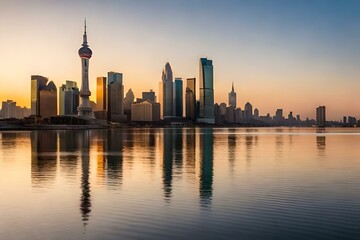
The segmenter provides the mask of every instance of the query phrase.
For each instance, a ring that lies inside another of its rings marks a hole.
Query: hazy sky
[[[175,76],[185,79],[189,77],[198,77],[199,57],[207,57],[213,60],[215,79],[215,102],[226,102],[233,80],[238,97],[237,102],[241,108],[248,101],[260,110],[260,115],[273,114],[277,108],[283,108],[286,115],[291,111],[304,117],[315,117],[315,108],[319,105],[326,105],[329,119],[339,119],[344,115],[360,116],[360,1],[290,0],[275,1],[265,0],[220,0],[216,1],[202,0],[131,0],[125,1],[97,0],[28,1],[0,0],[0,100],[13,99],[21,105],[30,106],[30,75],[35,74],[43,75],[54,81],[58,88],[66,79],[81,82],[81,63],[77,52],[82,43],[83,21],[86,16],[88,23],[88,41],[93,53],[90,63],[90,86],[92,93],[91,99],[95,99],[95,79],[99,76],[106,76],[108,71],[115,71],[124,73],[125,93],[130,87],[134,90],[136,97],[140,97],[142,91],[153,89],[157,92],[162,69],[168,60],[171,65]]]

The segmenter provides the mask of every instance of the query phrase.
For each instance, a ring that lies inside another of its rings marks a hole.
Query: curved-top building
[[[86,23],[86,19],[85,21],[84,32],[83,38],[83,42],[82,46],[79,50],[78,52],[81,59],[82,65],[82,83],[80,93],[80,103],[78,107],[78,116],[80,116],[90,118],[95,118],[94,115],[93,111],[90,105],[90,102],[89,97],[91,93],[89,89],[89,79],[88,75],[89,67],[89,60],[92,56],[92,51],[89,47],[87,43]]]
[[[173,75],[171,67],[169,63],[166,63],[162,73],[162,102],[159,104],[163,105],[161,106],[163,115],[164,118],[168,117],[172,117],[174,115],[173,104]]]

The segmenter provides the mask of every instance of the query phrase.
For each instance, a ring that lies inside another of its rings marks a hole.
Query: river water
[[[360,239],[360,129],[344,128],[317,129],[313,128],[180,128],[144,129],[121,129],[62,131],[0,132],[0,239],[201,239]]]

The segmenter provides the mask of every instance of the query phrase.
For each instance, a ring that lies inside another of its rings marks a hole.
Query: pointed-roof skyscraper
[[[229,96],[229,106],[231,106],[235,108],[236,108],[236,92],[234,90],[234,84],[232,81],[232,89],[228,96]]]

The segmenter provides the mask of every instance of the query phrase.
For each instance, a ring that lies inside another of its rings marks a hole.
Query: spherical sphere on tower
[[[78,52],[80,57],[83,58],[85,58],[90,59],[92,55],[92,52],[90,48],[84,46],[80,48]]]

